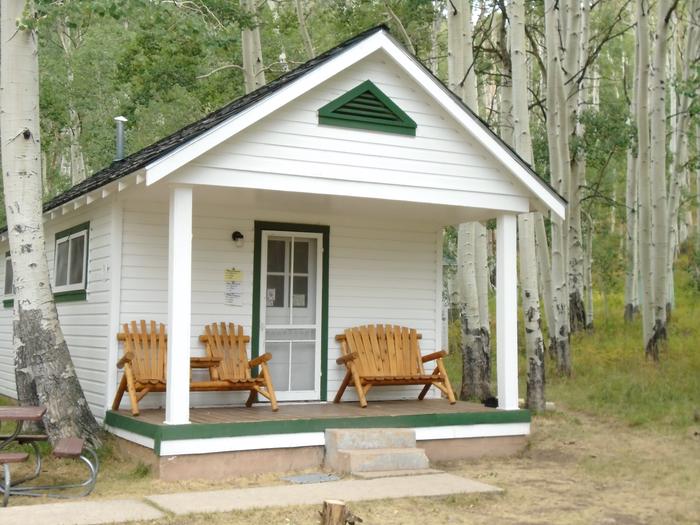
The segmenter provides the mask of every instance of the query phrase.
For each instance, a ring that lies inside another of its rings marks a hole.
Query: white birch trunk
[[[2,146],[3,179],[8,232],[14,280],[13,344],[15,351],[15,373],[18,397],[21,404],[40,404],[48,407],[43,423],[51,441],[70,436],[80,436],[93,440],[97,439],[98,427],[79,384],[60,325],[52,293],[46,256],[42,215],[42,190],[39,132],[39,88],[37,34],[29,29],[18,30],[17,21],[34,12],[32,3],[21,0],[8,0],[2,2],[0,33],[0,106],[4,109],[0,114],[0,135]]]
[[[295,0],[295,5],[298,23],[308,60],[314,58],[316,55],[306,22],[303,5],[301,0]],[[313,10],[313,5],[309,7]],[[308,0],[306,2],[308,5]]]
[[[654,329],[654,277],[652,265],[652,224],[651,205],[649,133],[649,39],[648,16],[649,5],[647,0],[636,0],[638,60],[637,68],[638,72],[637,101],[638,159],[637,163],[638,169],[639,207],[639,259],[641,292],[640,299],[642,313],[643,339],[645,351],[649,347]]]
[[[673,126],[672,145],[673,162],[670,177],[668,216],[669,238],[669,248],[666,261],[668,304],[674,307],[674,276],[673,271],[680,244],[683,240],[680,229],[682,221],[680,214],[681,195],[688,190],[687,182],[689,178],[689,154],[690,114],[690,98],[685,92],[680,93],[677,108],[671,108],[671,113],[677,124]],[[681,78],[682,85],[686,85],[691,79],[693,64],[697,64],[700,59],[700,6],[700,0],[690,1],[689,10],[689,22],[686,29]],[[671,52],[672,59],[671,64],[675,64],[676,49],[674,45]],[[674,42],[680,32],[678,27],[674,33]],[[676,98],[675,88],[671,88],[674,102]],[[675,79],[675,75],[671,74],[671,78]]]
[[[448,87],[463,100],[470,109],[477,113],[478,103],[472,44],[471,9],[471,0],[451,0],[447,6],[448,40]]]
[[[463,380],[460,396],[463,400],[477,398],[483,400],[491,397],[490,382],[490,335],[488,311],[488,267],[486,251],[486,229],[478,223],[460,224],[458,231],[458,257],[462,257],[458,273],[458,281],[460,289],[463,363]],[[477,86],[473,60],[471,16],[471,0],[454,0],[447,5],[448,32],[448,85],[465,103],[471,110],[478,114],[478,101]]]
[[[460,393],[460,399],[464,400],[475,399],[484,400],[491,396],[490,387],[490,352],[482,333],[479,313],[479,300],[476,279],[476,246],[475,223],[468,223],[459,225],[457,250],[459,294],[462,302],[460,306],[460,317],[462,332],[463,378]]]
[[[545,31],[547,54],[547,130],[552,186],[561,194],[568,195],[570,164],[568,144],[568,117],[566,113],[566,100],[559,48],[559,40],[557,31],[558,15],[555,0],[545,0]],[[557,368],[560,374],[571,375],[571,365],[569,331],[569,301],[566,252],[565,222],[552,215],[551,220],[551,237],[552,310],[553,320],[549,332],[552,350],[557,358]]]
[[[247,94],[266,84],[263,60],[256,0],[240,0],[240,4],[243,9],[249,13],[253,21],[253,27],[244,27],[241,32],[242,44],[243,66],[245,89]]]
[[[652,66],[650,70],[652,100],[650,118],[651,140],[650,158],[651,176],[650,187],[652,202],[652,235],[653,251],[652,270],[654,282],[654,322],[653,331],[646,347],[646,354],[654,360],[659,360],[660,345],[666,338],[667,306],[668,302],[668,283],[667,262],[669,241],[668,220],[668,209],[666,179],[666,62],[667,40],[670,21],[671,0],[657,0],[657,17]]]
[[[537,214],[535,225],[535,235],[538,269],[538,275],[544,306],[546,321],[549,333],[551,333],[555,315],[554,317],[552,298],[552,284],[551,280],[552,276],[550,260],[550,251],[544,222],[544,218],[541,214]],[[556,358],[555,349],[550,347],[551,357]]]
[[[639,308],[639,293],[638,289],[639,275],[639,239],[638,234],[639,230],[638,215],[638,176],[637,153],[631,144],[627,149],[626,160],[626,190],[625,194],[626,216],[626,266],[624,318],[626,322],[632,322]],[[635,48],[635,70],[633,74],[632,91],[630,105],[630,115],[633,120],[637,114],[638,85],[639,81],[639,44]]]
[[[535,237],[535,213],[519,214],[518,222],[519,275],[524,324],[527,362],[527,386],[526,403],[528,408],[537,412],[545,410],[545,382],[544,341],[541,328]],[[512,126],[516,152],[528,163],[533,163],[532,143],[529,125],[528,99],[527,92],[528,81],[525,36],[525,11],[524,0],[512,0],[509,9],[509,16],[511,24],[510,45],[512,88]]]
[[[475,221],[476,249],[476,264],[475,273],[478,295],[480,324],[485,347],[490,349],[490,323],[489,298],[490,268],[488,262],[488,232],[485,226],[481,223]]]

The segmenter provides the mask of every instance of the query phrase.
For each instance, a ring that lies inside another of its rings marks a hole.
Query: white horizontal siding
[[[46,251],[51,278],[53,283],[55,240],[56,233],[85,222],[90,221],[88,266],[87,297],[85,301],[58,303],[57,307],[62,329],[81,385],[92,411],[100,418],[104,415],[107,357],[107,336],[108,332],[110,287],[109,278],[110,250],[110,221],[109,202],[101,201],[45,224]],[[14,351],[12,345],[12,308],[3,308],[0,312],[0,393],[16,398],[14,378]],[[0,268],[1,279],[4,283],[4,263]],[[9,249],[6,242],[0,249],[3,254]]]
[[[262,187],[273,187],[280,176],[293,177],[297,186],[313,185],[313,180],[339,184],[336,188],[343,194],[351,194],[348,184],[383,185],[388,188],[427,189],[453,192],[454,198],[470,196],[468,202],[474,203],[475,195],[484,200],[482,207],[513,205],[528,194],[482,146],[469,137],[458,124],[382,53],[378,52],[322,84],[288,105],[196,159],[182,174],[183,180],[212,181],[215,173],[230,172],[232,177],[240,176]],[[318,126],[318,109],[367,79],[371,80],[417,122],[416,137],[330,126]]]
[[[440,238],[434,225],[422,226],[412,223],[409,215],[379,224],[360,215],[281,211],[259,203],[255,208],[236,198],[236,190],[222,190],[232,197],[230,206],[215,204],[195,195],[193,216],[192,355],[202,355],[203,349],[198,340],[205,324],[217,321],[235,322],[243,325],[247,334],[251,333],[254,236],[254,220],[330,225],[330,246],[328,392],[329,399],[334,397],[345,370],[334,362],[341,352],[334,337],[348,327],[361,324],[383,322],[414,327],[423,332],[422,351],[428,354],[436,349],[437,260],[437,249]],[[167,204],[157,187],[145,190],[156,197],[144,202],[134,194],[124,203],[123,256],[120,322],[145,319],[167,322],[167,255],[168,219]],[[224,305],[223,270],[234,266],[243,272],[243,306]],[[232,393],[192,393],[193,406],[244,401],[244,396]],[[370,398],[395,398],[415,395],[415,388],[378,389],[372,390]],[[143,406],[163,406],[164,396],[157,394],[150,394],[143,399]],[[238,249],[231,240],[231,232],[240,230],[245,238],[244,246]],[[206,377],[207,372],[201,371],[192,374]],[[350,388],[346,396],[352,400]]]

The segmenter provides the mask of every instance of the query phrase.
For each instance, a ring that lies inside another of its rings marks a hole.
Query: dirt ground
[[[585,415],[560,412],[535,418],[530,446],[519,458],[491,459],[438,466],[443,469],[504,488],[502,495],[406,499],[352,504],[350,509],[368,525],[403,524],[407,525],[448,524],[633,524],[700,523],[700,428],[691,429],[683,436],[664,435],[645,429],[631,428],[615,422]],[[318,508],[297,507],[159,520],[156,524],[210,524],[248,525],[252,523],[292,525],[318,523]]]
[[[486,524],[633,524],[700,523],[700,426],[689,430],[682,435],[667,435],[648,429],[629,427],[615,421],[564,410],[535,418],[529,447],[519,457],[434,465],[447,471],[498,486],[505,490],[501,495],[459,496],[440,498],[413,498],[350,504],[351,511],[364,520],[362,525]],[[265,485],[283,482],[276,475],[235,479],[225,482],[190,482],[168,483],[152,480],[147,470],[126,458],[107,461],[92,499],[134,497],[155,493]],[[318,507],[290,507],[289,508],[169,518],[148,523],[152,525],[178,524],[237,525],[295,525],[318,524]],[[41,501],[16,498],[10,504],[35,504]]]

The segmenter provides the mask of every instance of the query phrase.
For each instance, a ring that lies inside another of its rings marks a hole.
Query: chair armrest
[[[125,364],[129,363],[133,360],[134,356],[135,355],[131,352],[127,352],[117,363],[117,368],[119,369],[123,368]]]
[[[218,366],[223,359],[220,357],[194,357],[190,359],[190,368],[210,368]]]
[[[446,356],[447,352],[443,350],[442,350],[424,356],[423,355],[421,359],[423,363],[435,360]]]
[[[356,352],[352,352],[336,359],[336,363],[339,364],[346,364],[346,363],[355,359],[359,357],[359,354]]]
[[[265,353],[253,359],[247,364],[250,368],[261,365],[261,364],[265,363],[271,359],[272,355],[269,353]]]

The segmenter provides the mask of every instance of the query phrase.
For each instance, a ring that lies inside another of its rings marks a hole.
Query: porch
[[[107,429],[118,437],[130,454],[139,456],[154,467],[157,475],[163,479],[200,478],[223,478],[232,476],[319,468],[323,466],[325,440],[324,431],[331,428],[410,428],[415,430],[418,447],[424,448],[432,463],[488,455],[512,455],[524,446],[530,430],[530,413],[526,410],[502,410],[487,408],[480,404],[460,401],[453,406],[443,399],[373,401],[363,410],[356,402],[284,404],[278,412],[271,412],[269,405],[256,405],[250,408],[239,406],[190,409],[190,424],[172,425],[164,423],[164,409],[145,409],[137,418],[125,410],[107,412],[105,422]]]

